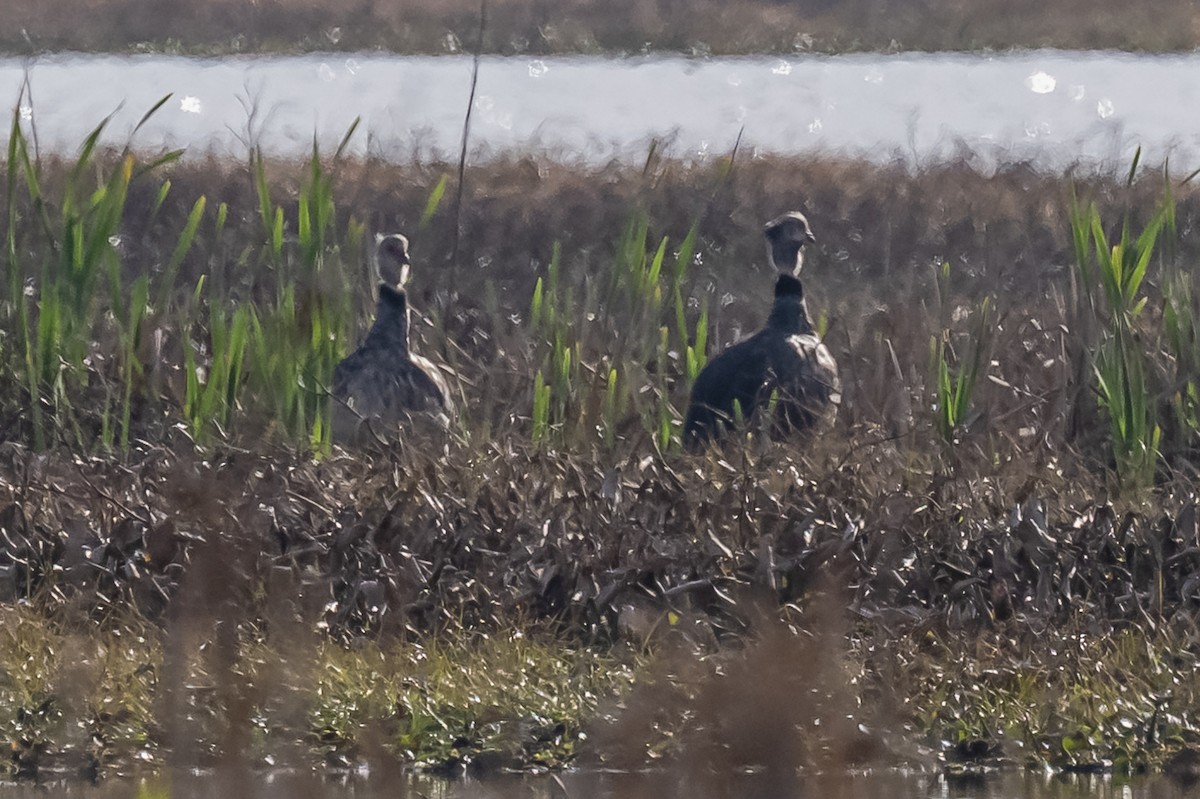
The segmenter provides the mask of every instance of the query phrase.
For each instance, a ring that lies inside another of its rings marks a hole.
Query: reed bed
[[[965,161],[920,167],[730,156],[697,165],[674,162],[652,148],[644,166],[589,169],[524,159],[468,167],[459,219],[445,202],[457,165],[360,161],[315,151],[305,162],[203,163],[97,150],[93,134],[73,160],[39,159],[16,116],[5,161],[0,319],[0,588],[7,603],[0,710],[19,775],[66,767],[86,774],[199,762],[245,769],[266,763],[415,763],[446,770],[547,767],[575,761],[825,770],[832,765],[1031,762],[1134,772],[1195,739],[1195,604],[1200,594],[1200,533],[1196,524],[1197,312],[1190,276],[1200,199],[1190,185],[1135,163],[1128,175],[1044,174],[1018,163],[985,173]],[[846,396],[836,429],[821,438],[772,443],[759,430],[703,456],[685,456],[678,437],[690,383],[708,357],[762,322],[772,286],[758,229],[764,219],[801,207],[820,238],[803,273],[818,326],[841,366]],[[462,414],[447,435],[415,434],[348,451],[330,442],[328,385],[333,364],[354,346],[372,311],[368,234],[397,230],[412,236],[417,350],[448,365]],[[824,720],[821,734],[794,732],[803,720]]]

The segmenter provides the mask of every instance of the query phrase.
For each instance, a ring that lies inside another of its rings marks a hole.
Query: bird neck
[[[799,275],[803,265],[803,257],[801,244],[795,241],[787,240],[770,242],[770,258],[776,270],[781,274]]]
[[[815,332],[808,313],[800,281],[791,275],[780,275],[777,279],[775,290],[775,300],[767,324],[767,328],[786,334],[811,334]]]
[[[409,354],[409,317],[406,293],[386,284],[379,284],[379,298],[375,320],[364,344],[395,351],[405,356]]]

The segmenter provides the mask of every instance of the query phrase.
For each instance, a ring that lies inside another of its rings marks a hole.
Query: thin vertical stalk
[[[481,0],[480,6],[478,38],[473,56],[472,75],[467,107],[465,113],[458,171],[458,181],[454,209],[454,235],[451,264],[458,265],[461,231],[461,211],[465,185],[465,168],[468,152],[470,128],[477,87],[478,77],[487,19],[487,0]]]

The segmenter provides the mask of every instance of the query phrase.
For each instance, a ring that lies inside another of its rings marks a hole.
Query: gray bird
[[[333,436],[335,441],[348,442],[357,439],[364,424],[374,420],[380,429],[393,428],[419,415],[433,417],[444,429],[455,412],[446,381],[434,363],[411,352],[409,344],[409,308],[405,286],[411,273],[407,239],[399,233],[377,237],[376,266],[379,280],[376,319],[362,344],[335,367],[333,377]]]
[[[747,422],[775,396],[776,400],[772,430],[776,436],[832,424],[841,396],[841,385],[835,360],[816,334],[808,313],[799,274],[803,264],[803,246],[816,240],[803,214],[792,212],[772,220],[764,228],[769,258],[777,272],[773,306],[766,325],[751,337],[732,346],[713,358],[697,377],[686,416],[683,435],[685,447],[692,451],[723,435],[734,423],[739,411]]]

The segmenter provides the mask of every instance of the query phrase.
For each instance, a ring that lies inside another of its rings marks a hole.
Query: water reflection
[[[174,799],[224,799],[231,796],[288,799],[301,796],[316,799],[405,799],[564,799],[713,799],[736,796],[740,799],[983,799],[1170,799],[1192,795],[1187,790],[1162,778],[1141,778],[1123,781],[1100,775],[1055,775],[1014,772],[967,779],[949,779],[939,774],[910,775],[891,773],[778,779],[766,774],[737,774],[723,779],[676,773],[569,773],[560,775],[498,777],[485,780],[438,780],[412,776],[324,778],[289,771],[250,779],[235,775],[197,773],[172,781],[109,780],[97,786],[72,783],[38,786],[26,784],[0,785],[0,799],[31,799],[51,794],[73,799],[114,799],[122,797],[167,795]]]
[[[1047,94],[1055,90],[1057,83],[1054,77],[1043,71],[1037,71],[1029,76],[1026,80],[1026,84],[1032,92],[1040,94]]]
[[[1200,99],[1200,55],[1167,56],[1036,51],[1001,55],[926,54],[690,59],[684,57],[483,59],[477,99],[489,103],[472,128],[477,156],[512,150],[542,151],[600,162],[616,156],[641,161],[651,137],[670,137],[678,154],[726,153],[741,132],[744,153],[829,151],[880,160],[952,157],[965,148],[993,160],[1033,159],[1056,167],[1082,159],[1114,166],[1127,162],[1137,144],[1156,162],[1169,153],[1181,169],[1200,161],[1200,132],[1191,116]],[[0,102],[18,103],[27,73],[32,93],[20,100],[25,121],[36,124],[41,147],[71,153],[100,119],[115,111],[108,142],[122,146],[143,113],[169,91],[177,98],[138,132],[138,142],[147,148],[182,147],[242,157],[249,142],[277,155],[302,155],[310,149],[314,131],[325,148],[333,149],[357,116],[364,132],[353,145],[361,152],[400,161],[416,150],[451,157],[457,152],[471,76],[469,56],[398,57],[366,53],[350,56],[315,55],[208,59],[162,56],[44,56],[30,61],[0,58]]]

